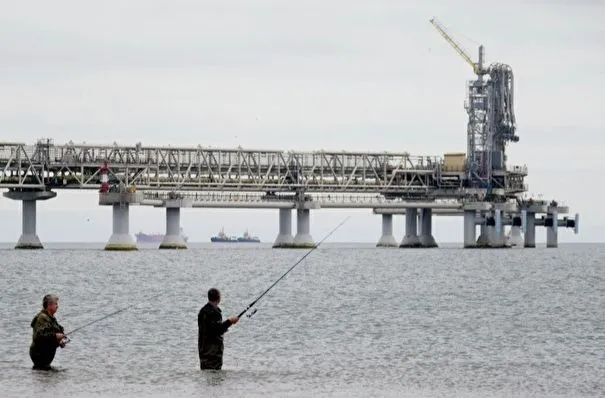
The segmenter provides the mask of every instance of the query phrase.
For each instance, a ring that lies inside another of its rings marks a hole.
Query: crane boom
[[[448,35],[443,26],[435,19],[437,18],[433,18],[429,21],[450,44],[464,59],[473,69],[474,72],[478,75],[480,75],[482,71],[479,69],[481,69],[477,63],[473,62],[469,55]]]

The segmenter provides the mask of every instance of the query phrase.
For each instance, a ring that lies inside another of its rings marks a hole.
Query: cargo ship
[[[224,233],[224,229],[221,230],[216,236],[212,236],[210,240],[213,242],[238,243],[236,242],[247,243],[259,243],[260,239],[256,236],[251,236],[246,229],[245,233],[241,237],[229,236]]]
[[[248,232],[248,230],[246,230],[243,235],[244,236],[240,237],[237,238],[238,242],[257,243],[261,242],[260,241],[260,239],[256,236],[251,236]]]
[[[222,228],[220,232],[215,236],[212,236],[210,240],[212,241],[210,242],[218,242],[233,243],[237,243],[238,241],[236,237],[234,236],[228,236],[224,233],[224,229]]]
[[[142,232],[139,232],[135,234],[136,240],[137,238],[137,243],[160,243],[163,241],[165,234],[155,233],[151,234],[147,234]],[[180,232],[183,237],[185,242],[187,242],[189,237],[183,234],[183,230],[181,227]]]

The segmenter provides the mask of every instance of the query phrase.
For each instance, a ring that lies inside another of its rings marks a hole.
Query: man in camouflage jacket
[[[63,327],[58,323],[54,315],[58,309],[58,297],[50,294],[43,297],[43,308],[33,319],[31,323],[33,330],[32,342],[30,346],[29,355],[34,364],[33,368],[39,370],[51,370],[50,364],[54,359],[57,347],[65,347],[63,340],[65,336]]]

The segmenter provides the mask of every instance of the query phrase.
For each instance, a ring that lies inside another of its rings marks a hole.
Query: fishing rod
[[[240,318],[251,308],[282,279],[299,264],[312,252],[333,233],[343,225],[350,217],[349,215],[342,221],[321,240],[318,244],[313,247],[302,257],[289,269],[257,298],[247,306],[248,307],[237,316]],[[256,310],[247,316],[250,317],[256,312]]]
[[[126,307],[120,309],[90,322],[63,334],[65,336],[61,343],[67,343],[71,340],[67,336],[87,327],[91,325],[106,319],[112,316],[116,315],[133,307],[139,305],[152,299],[158,297],[165,293],[160,293],[146,299],[146,300],[132,304]]]
[[[347,221],[351,217],[347,217],[342,221],[332,230],[316,245],[312,248],[302,257],[288,270],[258,297],[253,302],[249,304],[247,308],[238,315],[238,318],[242,316],[251,308],[282,279],[299,264],[314,250]],[[67,336],[94,324],[111,317],[150,300],[164,294],[163,292],[150,297],[143,301],[135,303],[120,309],[87,323],[64,334],[64,338],[60,343],[65,344],[72,340]]]

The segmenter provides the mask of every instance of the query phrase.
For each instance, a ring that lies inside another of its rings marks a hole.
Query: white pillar
[[[523,247],[523,239],[521,231],[522,224],[520,216],[514,216],[512,225],[510,230],[510,234],[509,241],[512,246],[519,247]]]
[[[475,215],[476,214],[475,210],[464,210],[464,248],[473,248],[477,246],[475,239],[476,234]]]
[[[434,248],[438,246],[432,234],[432,208],[423,208],[420,213],[421,217],[421,227],[419,236],[419,240],[421,247],[426,248]]]
[[[405,212],[406,220],[406,232],[404,237],[399,247],[406,248],[416,248],[420,247],[420,241],[417,234],[417,221],[418,215],[417,208],[406,208],[406,214]]]
[[[115,250],[120,251],[137,250],[136,242],[133,236],[129,232],[129,203],[117,203],[113,205],[113,232],[108,242],[105,247],[105,250]]]
[[[180,222],[180,207],[166,207],[166,233],[159,247],[161,249],[186,249],[187,247],[185,240],[181,233]]]
[[[504,227],[502,221],[502,213],[500,209],[495,209],[494,212],[493,221],[490,223],[493,225],[488,225],[489,246],[491,247],[498,248],[505,247]]]
[[[22,200],[22,233],[15,247],[17,249],[42,249],[43,246],[36,232],[37,209],[36,200]]]
[[[42,191],[32,191],[10,190],[7,192],[2,193],[4,197],[14,200],[20,200],[22,203],[22,233],[14,249],[44,249],[36,232],[37,212],[37,206],[36,202],[39,200],[45,200],[53,198],[57,195],[55,192],[46,190]]]
[[[489,245],[489,237],[488,233],[489,233],[487,225],[489,214],[485,214],[485,223],[480,225],[480,233],[478,239],[477,237],[476,247],[488,247]]]
[[[379,247],[397,247],[398,245],[393,234],[393,214],[382,214],[382,234],[376,246]]]
[[[525,217],[526,221],[524,247],[529,248],[536,248],[535,241],[535,212],[527,212]]]
[[[294,239],[292,235],[292,220],[291,209],[279,209],[279,232],[277,237],[273,245],[274,248],[285,248],[292,247]]]
[[[485,233],[487,240],[487,242],[481,247],[492,247],[495,239],[495,218],[493,214],[491,213],[487,213],[486,216],[485,229]]]
[[[297,233],[293,241],[293,247],[300,248],[311,248],[316,246],[310,234],[310,209],[297,209]]]

